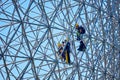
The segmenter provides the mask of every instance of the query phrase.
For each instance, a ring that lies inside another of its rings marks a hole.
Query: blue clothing
[[[84,41],[80,41],[80,45],[78,49],[80,51],[85,51],[86,47],[84,43],[82,42]]]
[[[80,34],[84,34],[85,33],[85,29],[81,26],[79,28],[78,26],[78,31]],[[81,33],[80,31],[81,29]]]
[[[82,35],[80,35],[85,33],[85,29],[81,26],[80,25],[77,29],[77,34],[76,32],[77,38],[77,40],[81,40]]]
[[[67,42],[66,47],[65,51],[66,49],[68,56],[68,62],[70,65],[70,54],[69,56],[70,52],[70,42]]]
[[[60,47],[58,51],[59,52],[59,56],[60,54],[61,56],[64,60],[65,62],[66,58],[66,53],[68,58],[68,63],[70,63],[70,54],[69,56],[70,52],[70,42],[66,42],[65,40],[66,44],[64,47]],[[62,49],[62,53],[61,51]]]

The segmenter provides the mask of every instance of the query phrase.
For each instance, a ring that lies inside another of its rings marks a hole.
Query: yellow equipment
[[[65,51],[66,62],[68,65],[68,55],[67,51]]]
[[[60,47],[63,45],[59,43],[58,42],[57,46]]]
[[[80,26],[76,23],[75,25],[76,29]]]

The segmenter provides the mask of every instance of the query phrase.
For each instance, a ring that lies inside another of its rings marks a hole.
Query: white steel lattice
[[[0,79],[3,80],[120,80],[120,0],[0,0]],[[58,42],[61,42],[67,38],[69,39],[71,46],[71,50],[70,57],[73,64],[69,65],[59,59],[56,55],[58,50],[57,45]],[[76,35],[75,24],[77,23],[85,28],[86,32],[83,36],[82,40],[85,42],[86,48],[85,52],[77,50],[79,43],[76,39]]]

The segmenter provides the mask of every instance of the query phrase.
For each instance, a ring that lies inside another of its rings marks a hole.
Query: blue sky
[[[4,56],[7,67],[6,68],[3,57],[0,61],[0,79],[4,80],[5,79],[9,78],[13,80],[15,80],[18,78],[22,78],[22,74],[24,80],[28,79],[33,80],[38,77],[34,76],[36,75],[41,79],[55,79],[60,78],[64,79],[70,76],[71,77],[75,77],[76,80],[80,74],[82,77],[79,79],[85,79],[87,75],[89,77],[86,79],[93,79],[91,70],[92,66],[96,65],[95,66],[96,71],[94,73],[98,75],[99,79],[103,79],[102,76],[102,72],[98,70],[101,69],[104,71],[106,66],[104,60],[105,53],[108,54],[113,51],[110,50],[113,43],[111,43],[113,38],[111,35],[113,35],[115,39],[114,40],[116,47],[118,44],[118,28],[117,17],[113,18],[113,22],[111,22],[112,20],[109,15],[110,13],[108,9],[107,2],[108,1],[100,0],[95,1],[93,0],[85,0],[87,1],[80,0],[80,3],[78,3],[78,0],[57,0],[59,1],[51,0],[52,1],[46,0],[34,0],[32,3],[32,0],[15,0],[18,2],[3,0],[0,4],[0,50],[3,55],[4,53]],[[66,64],[60,60],[56,57],[57,47],[57,42],[61,42],[67,38],[68,36],[71,44],[71,59],[74,63],[74,65],[70,65]],[[78,52],[77,49],[79,45],[79,41],[76,41],[76,32],[74,27],[75,23],[79,23],[78,24],[83,26],[86,30],[86,34],[84,35],[83,36],[83,40],[86,44],[87,48],[86,52]],[[110,62],[109,58],[112,59],[110,54],[108,55],[106,59],[108,59],[108,64]],[[115,33],[112,33],[113,28],[112,24],[117,25],[114,28]],[[114,8],[114,11],[116,10],[116,12],[113,12],[117,16],[117,8]],[[76,67],[77,61],[79,64],[79,68]],[[59,64],[56,64],[55,60],[58,60]],[[115,46],[116,54],[116,56],[118,51]],[[106,40],[106,43],[104,44],[103,40]],[[9,72],[9,75],[6,73]],[[85,5],[83,5],[84,3],[85,1]]]

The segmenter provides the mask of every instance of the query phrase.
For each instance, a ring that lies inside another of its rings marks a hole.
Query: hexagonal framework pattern
[[[0,0],[0,79],[3,80],[119,80],[120,78],[120,0]],[[70,43],[70,57],[72,64],[67,64],[63,61],[56,55],[58,51],[57,44],[58,42],[62,42],[64,39],[68,38]],[[82,26],[86,29],[86,33],[82,35],[82,39],[86,46],[85,52],[76,50],[79,46],[79,41],[76,40],[76,33],[75,24],[77,23]]]

